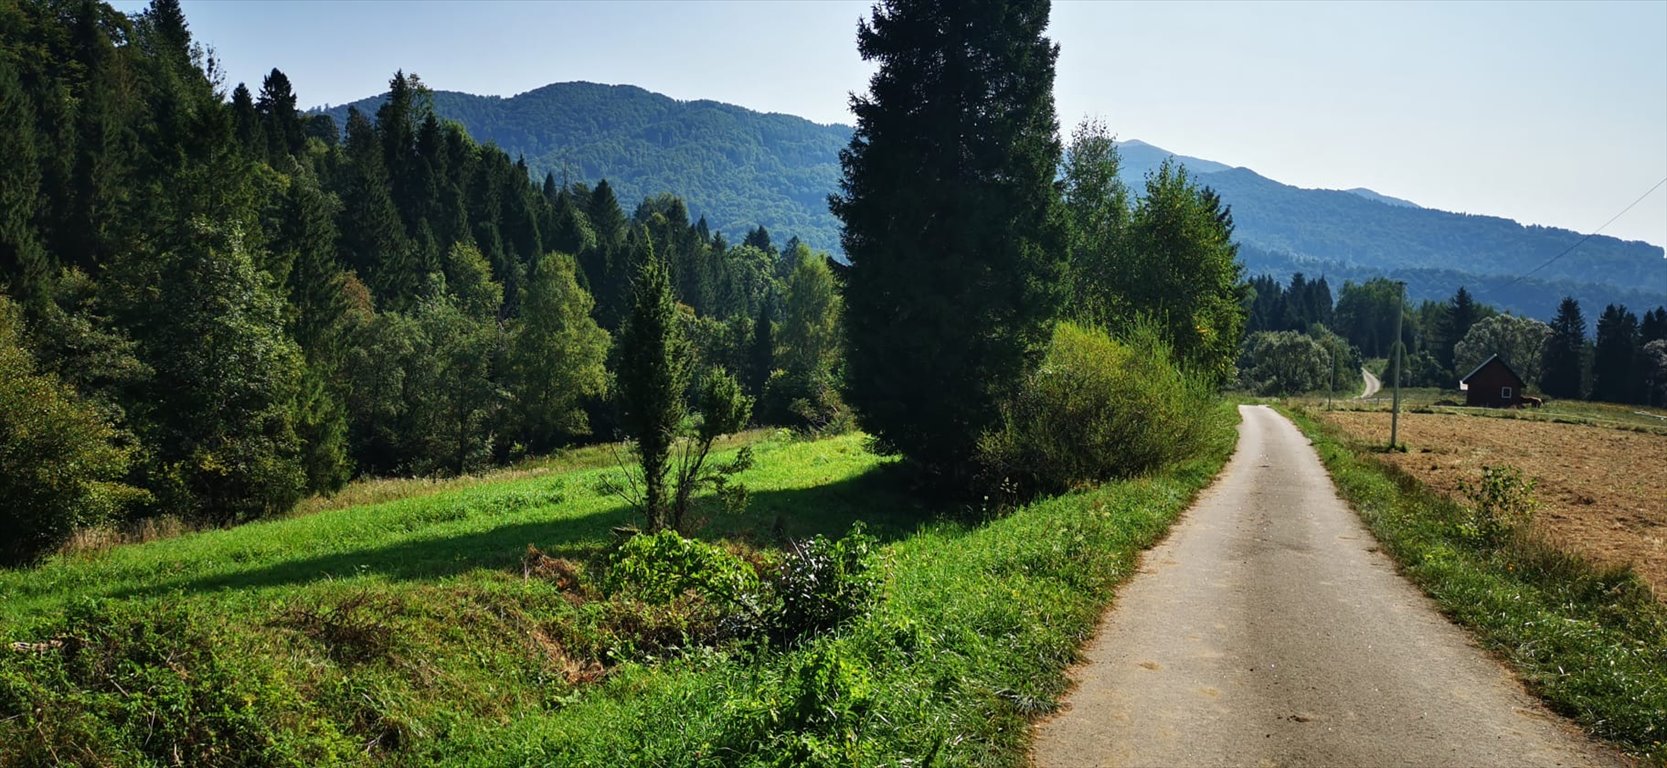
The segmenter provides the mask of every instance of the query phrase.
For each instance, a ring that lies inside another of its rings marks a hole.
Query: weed
[[[1459,490],[1471,503],[1471,513],[1460,524],[1461,534],[1486,546],[1498,546],[1514,533],[1525,528],[1531,521],[1537,505],[1533,497],[1534,481],[1524,476],[1518,468],[1508,466],[1484,466],[1479,482],[1461,481]]]

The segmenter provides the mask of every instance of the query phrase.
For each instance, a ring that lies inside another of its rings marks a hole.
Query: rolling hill
[[[435,91],[434,106],[441,117],[458,121],[476,138],[523,156],[535,174],[590,182],[607,177],[626,206],[648,195],[671,191],[685,198],[692,212],[735,241],[748,228],[762,224],[779,240],[795,235],[817,248],[838,252],[838,223],[827,210],[826,197],[838,187],[838,152],[850,138],[849,126],[818,124],[790,115],[761,113],[712,101],[680,101],[632,86],[576,82],[554,84],[508,98]],[[1284,184],[1247,169],[1201,158],[1174,156],[1232,206],[1243,258],[1250,273],[1325,275],[1334,283],[1383,275],[1407,281],[1412,299],[1443,299],[1463,284],[1485,301],[1524,314],[1549,318],[1562,295],[1574,295],[1594,317],[1605,303],[1623,303],[1638,309],[1667,302],[1667,263],[1659,246],[1598,236],[1529,277],[1526,273],[1582,240],[1582,233],[1491,217],[1438,211],[1361,188],[1342,190],[1306,189]],[[1143,176],[1173,153],[1142,141],[1121,142],[1124,179],[1138,191]],[[374,114],[380,96],[325,110],[342,125],[349,105]]]

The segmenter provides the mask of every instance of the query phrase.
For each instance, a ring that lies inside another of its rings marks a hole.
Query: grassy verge
[[[859,519],[884,543],[887,575],[878,606],[839,629],[788,647],[694,641],[688,614],[613,600],[584,599],[524,570],[528,544],[553,557],[592,560],[612,542],[610,527],[632,521],[630,511],[601,491],[612,468],[589,462],[449,487],[423,496],[399,487],[376,503],[52,559],[39,568],[0,573],[0,639],[23,646],[0,650],[0,764],[405,765],[604,764],[680,765],[1017,764],[1022,760],[1029,717],[1050,710],[1065,686],[1064,670],[1110,598],[1108,589],[1217,471],[1232,448],[1232,432],[1224,417],[1208,456],[1153,476],[1041,501],[981,525],[944,522],[906,495],[888,461],[867,452],[860,434],[808,442],[766,437],[753,445],[756,465],[740,478],[754,491],[748,511],[731,517],[714,510],[708,535],[737,547],[772,545],[775,530],[793,538],[844,531]]]
[[[1508,661],[1534,693],[1593,733],[1657,764],[1667,763],[1667,611],[1629,569],[1600,568],[1560,550],[1527,531],[1498,546],[1487,546],[1464,536],[1459,525],[1471,514],[1452,500],[1428,488],[1304,412],[1290,414],[1312,441],[1340,490],[1402,567],[1453,619],[1470,629],[1484,645]]]

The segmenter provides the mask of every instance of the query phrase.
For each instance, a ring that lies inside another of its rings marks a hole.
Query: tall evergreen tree
[[[756,317],[751,338],[752,343],[747,370],[749,374],[747,386],[750,395],[755,398],[760,398],[775,367],[775,357],[774,324],[773,320],[774,308],[772,299],[767,298]]]
[[[1639,327],[1639,339],[1640,347],[1654,341],[1667,339],[1667,307],[1659,306],[1653,310],[1648,311],[1643,315]]]
[[[1542,355],[1542,372],[1540,387],[1545,393],[1554,397],[1577,399],[1581,397],[1585,373],[1584,369],[1586,341],[1585,334],[1585,322],[1578,302],[1571,297],[1565,297],[1560,304]]]
[[[633,283],[632,308],[619,340],[620,360],[617,374],[623,421],[638,450],[643,476],[642,502],[649,529],[658,530],[670,524],[671,502],[667,487],[671,448],[686,409],[683,397],[690,380],[687,349],[673,292],[670,273],[663,257],[655,253],[651,244]]]
[[[12,293],[35,305],[46,297],[54,269],[39,239],[36,219],[41,203],[42,174],[36,140],[35,115],[12,65],[6,57],[0,56],[0,290],[8,283]]]
[[[886,446],[950,481],[969,473],[978,438],[994,422],[998,403],[1016,389],[1041,357],[1059,306],[1067,228],[1053,183],[1061,157],[1052,95],[1057,47],[1043,35],[1050,14],[1047,0],[960,2],[953,0],[883,0],[857,30],[861,57],[878,65],[867,94],[851,100],[858,122],[849,147],[841,153],[842,189],[829,203],[844,225],[842,242],[850,262],[846,295],[850,400],[865,427]]]
[[[1637,317],[1623,306],[1608,305],[1598,320],[1593,367],[1592,399],[1618,403],[1633,402],[1640,389],[1636,361],[1639,346],[1637,342]]]
[[[1468,334],[1472,326],[1484,317],[1469,291],[1460,286],[1450,301],[1444,325],[1439,330],[1438,341],[1435,345],[1435,356],[1442,366],[1453,371],[1456,365],[1454,351],[1455,345]],[[1469,371],[1455,371],[1455,375],[1463,375]]]
[[[268,156],[275,162],[282,157],[299,153],[306,139],[300,115],[297,109],[297,97],[287,76],[275,67],[264,78],[255,106],[263,121],[263,132],[268,143]]]

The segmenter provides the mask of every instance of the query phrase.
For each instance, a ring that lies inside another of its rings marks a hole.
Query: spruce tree
[[[1593,365],[1593,380],[1592,399],[1617,403],[1632,402],[1639,388],[1635,364],[1638,350],[1637,337],[1637,317],[1623,306],[1607,305],[1597,324],[1597,333]]]
[[[1468,334],[1472,326],[1481,319],[1481,313],[1471,294],[1461,285],[1450,301],[1445,323],[1439,332],[1439,340],[1436,346],[1436,358],[1447,369],[1454,370],[1456,366],[1454,346]],[[1461,376],[1469,371],[1455,371],[1455,375]]]
[[[1571,297],[1565,297],[1560,304],[1542,355],[1542,372],[1540,387],[1545,393],[1554,397],[1577,399],[1581,397],[1584,378],[1585,322],[1578,302]]]
[[[1657,340],[1667,340],[1667,307],[1659,306],[1653,310],[1648,311],[1644,314],[1639,325],[1639,343],[1641,347]]]
[[[764,305],[757,314],[752,334],[752,343],[748,368],[749,377],[747,382],[749,394],[755,398],[760,398],[775,366],[773,323],[774,306],[771,298],[766,298]]]
[[[287,76],[275,67],[264,78],[255,106],[263,120],[263,131],[268,143],[268,156],[274,163],[282,157],[299,153],[304,145],[305,137],[300,116],[297,110],[297,97]]]
[[[861,57],[878,65],[867,94],[851,99],[858,125],[842,156],[841,192],[829,199],[832,210],[843,222],[842,243],[851,264],[846,294],[850,399],[866,431],[950,485],[968,475],[979,437],[996,420],[997,404],[1011,394],[1040,360],[1061,300],[1067,225],[1053,184],[1061,156],[1052,94],[1057,47],[1043,35],[1050,14],[1047,0],[960,2],[953,0],[883,0],[858,28]]]

